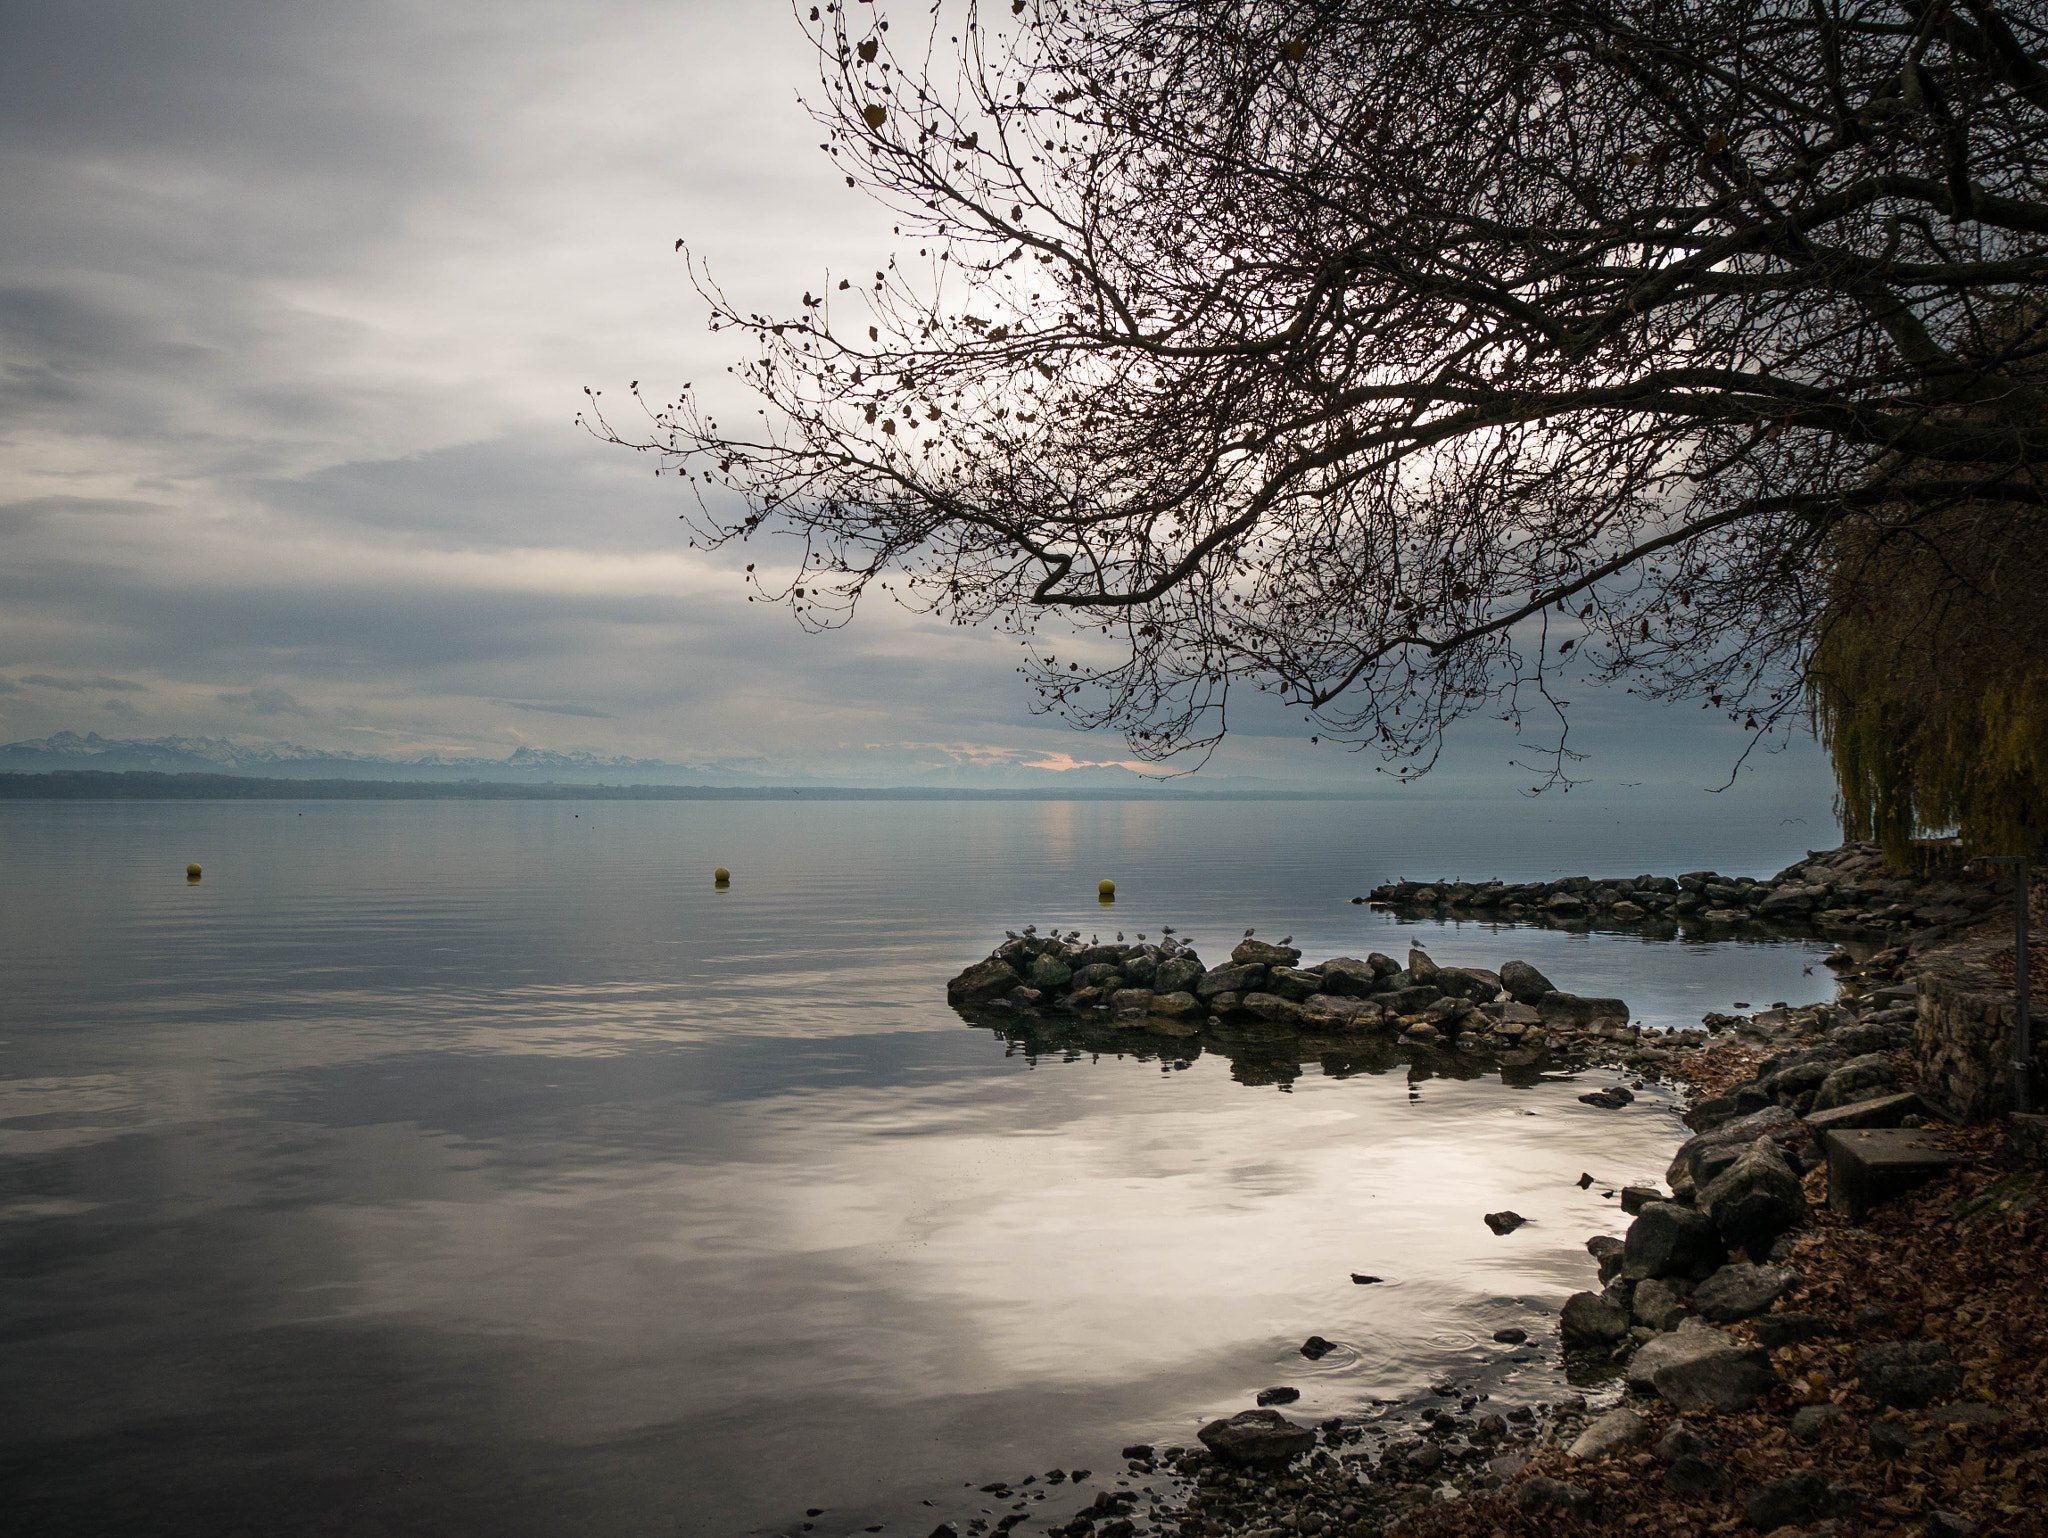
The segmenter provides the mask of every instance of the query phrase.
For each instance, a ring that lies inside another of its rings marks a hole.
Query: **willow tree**
[[[996,6],[890,12],[880,3],[810,9],[822,88],[810,106],[838,169],[896,212],[897,251],[873,273],[828,278],[772,316],[729,303],[692,250],[691,274],[738,347],[732,375],[758,399],[647,403],[637,425],[592,415],[595,431],[657,454],[694,491],[693,528],[712,545],[780,532],[797,543],[754,577],[810,627],[839,625],[875,589],[959,623],[1014,629],[1043,709],[1126,734],[1138,755],[1159,762],[1216,742],[1234,686],[1269,690],[1302,713],[1305,731],[1426,767],[1449,721],[1482,708],[1519,720],[1565,671],[1720,710],[1757,733],[1798,719],[1832,543],[1871,518],[1934,540],[1961,499],[1995,519],[2042,507],[2048,448],[2033,331],[1991,333],[1984,319],[2048,277],[2048,33],[2038,10],[1962,0],[1016,0]]]

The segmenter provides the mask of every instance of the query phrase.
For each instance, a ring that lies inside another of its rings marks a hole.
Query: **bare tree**
[[[1043,709],[1126,733],[1139,756],[1162,762],[1217,741],[1234,683],[1271,691],[1302,712],[1306,730],[1425,768],[1450,720],[1486,708],[1518,721],[1562,672],[1701,701],[1760,734],[1797,719],[1831,538],[1852,523],[1909,539],[1951,505],[2040,509],[2048,460],[2039,287],[2048,276],[2048,29],[2039,10],[1964,0],[1021,0],[946,8],[905,37],[875,5],[811,9],[824,91],[812,109],[846,178],[896,209],[901,248],[883,270],[829,281],[778,317],[739,313],[691,257],[714,320],[751,344],[734,374],[760,396],[751,430],[725,427],[688,392],[627,431],[592,406],[592,430],[657,454],[696,492],[695,533],[714,544],[781,531],[801,550],[762,591],[817,628],[843,623],[872,588],[957,621],[1016,630]]]

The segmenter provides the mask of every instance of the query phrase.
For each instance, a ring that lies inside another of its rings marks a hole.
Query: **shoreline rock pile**
[[[1104,1011],[1119,1023],[1141,1027],[1158,1022],[1237,1018],[1342,1033],[1398,1033],[1403,1042],[1501,1050],[1540,1046],[1556,1049],[1583,1038],[1634,1045],[1642,1036],[1624,1000],[1564,993],[1527,961],[1510,960],[1498,970],[1439,966],[1420,949],[1410,949],[1406,965],[1385,953],[1333,958],[1302,968],[1299,949],[1245,938],[1223,966],[1207,967],[1195,951],[1168,938],[1163,944],[1083,944],[1077,937],[1039,936],[1026,931],[948,982],[948,1001],[962,1009]]]
[[[1887,871],[1875,843],[1851,843],[1834,850],[1809,852],[1808,858],[1763,881],[1702,870],[1679,875],[1597,879],[1581,876],[1527,883],[1399,880],[1376,887],[1365,900],[1378,906],[1531,922],[1603,922],[1727,926],[1752,922],[1853,932],[1945,930],[1974,921],[2012,901],[1997,874],[1957,872],[1930,879]]]

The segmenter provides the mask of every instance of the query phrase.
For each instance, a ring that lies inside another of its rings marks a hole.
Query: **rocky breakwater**
[[[1826,1132],[1921,1124],[1925,1107],[1901,1076],[1908,1073],[1916,1010],[1888,989],[1873,996],[1743,1017],[1708,1016],[1730,1045],[1747,1051],[1747,1075],[1693,1106],[1684,1118],[1695,1133],[1677,1149],[1664,1175],[1668,1191],[1635,1190],[1636,1215],[1622,1237],[1598,1236],[1588,1241],[1602,1288],[1573,1295],[1561,1311],[1561,1337],[1570,1352],[1622,1362],[1631,1389],[1666,1400],[1679,1411],[1746,1412],[1779,1386],[1768,1349],[1800,1338],[1806,1316],[1772,1310],[1795,1296],[1803,1281],[1786,1262],[1811,1216],[1806,1178],[1824,1165]],[[1738,1338],[1725,1327],[1765,1315],[1754,1338]]]
[[[1083,943],[1077,935],[1041,937],[1029,932],[1013,937],[947,983],[949,1001],[961,1009],[1101,1012],[1120,1024],[1141,1028],[1176,1022],[1239,1019],[1325,1032],[1397,1034],[1404,1042],[1500,1052],[1533,1049],[1585,1053],[1631,1049],[1642,1039],[1624,1000],[1564,993],[1526,961],[1508,961],[1498,970],[1439,966],[1420,949],[1410,949],[1406,963],[1376,951],[1363,958],[1335,957],[1304,968],[1300,950],[1247,937],[1234,948],[1227,963],[1208,967],[1194,950],[1168,937],[1163,943]]]
[[[1764,880],[1700,870],[1679,875],[1594,878],[1579,876],[1529,883],[1399,880],[1374,888],[1364,901],[1404,910],[1541,922],[1725,926],[1756,922],[1780,926],[1882,934],[1894,931],[1933,941],[1940,932],[1971,923],[2012,901],[1995,874],[1956,871],[1925,877],[1888,871],[1875,844],[1852,843],[1833,850],[1809,852],[1807,858]]]

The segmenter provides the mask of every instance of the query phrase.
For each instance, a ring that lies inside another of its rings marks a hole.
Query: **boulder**
[[[1713,1442],[1692,1423],[1681,1419],[1673,1422],[1663,1436],[1654,1444],[1652,1451],[1657,1458],[1668,1463],[1683,1457],[1711,1458],[1715,1450]]]
[[[1755,1337],[1766,1349],[1773,1350],[1823,1337],[1834,1332],[1831,1321],[1820,1315],[1798,1312],[1785,1312],[1765,1315],[1758,1320]]]
[[[1727,1169],[1698,1191],[1696,1206],[1713,1224],[1724,1243],[1751,1256],[1766,1256],[1776,1238],[1808,1222],[1809,1213],[1799,1178],[1776,1143],[1764,1137],[1749,1145]]]
[[[1199,960],[1186,957],[1174,957],[1160,961],[1155,970],[1153,984],[1155,991],[1162,994],[1181,992],[1193,993],[1194,984],[1205,974]]]
[[[1629,1409],[1615,1409],[1602,1415],[1590,1423],[1568,1448],[1568,1455],[1575,1459],[1590,1460],[1637,1445],[1650,1437],[1650,1426]]]
[[[1321,981],[1321,991],[1335,995],[1361,998],[1373,992],[1378,982],[1379,974],[1369,963],[1352,958],[1334,958],[1321,964],[1317,971]]]
[[[1896,1080],[1888,1055],[1883,1053],[1871,1053],[1848,1060],[1826,1076],[1819,1088],[1811,1109],[1823,1111],[1862,1100],[1890,1094],[1896,1090]]]
[[[1296,948],[1270,944],[1247,938],[1234,947],[1230,957],[1235,965],[1279,966],[1293,967],[1300,959],[1302,953]]]
[[[1109,1001],[1113,1010],[1120,1015],[1128,1013],[1146,1014],[1151,1012],[1154,996],[1151,990],[1140,988],[1126,988],[1117,991],[1111,995]]]
[[[1537,1513],[1556,1510],[1564,1512],[1575,1522],[1582,1521],[1591,1514],[1594,1501],[1592,1493],[1584,1487],[1545,1476],[1538,1476],[1525,1481],[1513,1495],[1513,1503],[1524,1512]]]
[[[1064,989],[1072,979],[1073,973],[1071,967],[1060,957],[1049,954],[1039,954],[1032,962],[1025,979],[1029,985],[1044,992],[1053,992]]]
[[[1379,1002],[1321,994],[1311,996],[1301,1004],[1301,1018],[1304,1025],[1321,1028],[1343,1030],[1370,1030],[1382,1024],[1382,1010]]]
[[[1829,1486],[1826,1477],[1815,1470],[1805,1470],[1761,1484],[1744,1500],[1744,1516],[1754,1528],[1767,1533],[1782,1527],[1807,1525],[1819,1519],[1829,1504]]]
[[[1370,952],[1367,958],[1368,964],[1377,976],[1383,979],[1392,977],[1402,970],[1401,963],[1392,956],[1378,952]]]
[[[1266,990],[1294,1002],[1298,1003],[1323,990],[1328,980],[1321,974],[1282,965],[1270,967],[1266,982]]]
[[[1290,1421],[1271,1409],[1253,1409],[1204,1425],[1197,1433],[1199,1440],[1216,1456],[1230,1462],[1249,1465],[1281,1464],[1315,1446],[1315,1430]]]
[[[1408,955],[1408,970],[1412,978],[1418,981],[1433,980],[1441,969],[1422,949],[1411,946]]]
[[[1737,1262],[1721,1267],[1700,1284],[1692,1296],[1692,1307],[1700,1316],[1716,1323],[1731,1323],[1766,1313],[1779,1298],[1799,1283],[1799,1275],[1788,1268]]]
[[[1242,996],[1238,1005],[1246,1011],[1271,1023],[1284,1024],[1300,1023],[1305,1015],[1301,1005],[1274,994],[1253,991]]]
[[[1530,964],[1519,960],[1510,960],[1501,967],[1499,974],[1503,988],[1514,1001],[1533,1006],[1546,994],[1556,991],[1550,980]]]
[[[1563,1341],[1568,1348],[1589,1349],[1611,1347],[1626,1337],[1630,1326],[1629,1314],[1618,1305],[1593,1292],[1579,1292],[1568,1299],[1561,1310],[1560,1324]]]
[[[1829,1426],[1845,1418],[1848,1412],[1841,1406],[1830,1403],[1803,1406],[1794,1412],[1789,1425],[1790,1434],[1799,1441],[1809,1443],[1819,1440]]]
[[[1534,1002],[1540,1018],[1547,1025],[1589,1026],[1599,1021],[1617,1019],[1626,1023],[1630,1013],[1628,1004],[1620,999],[1583,997],[1552,990]]]
[[[1489,1003],[1496,999],[1502,991],[1502,984],[1498,975],[1485,969],[1460,967],[1439,967],[1429,981],[1448,995],[1478,1003]]]
[[[1637,1324],[1659,1333],[1665,1333],[1676,1329],[1685,1316],[1683,1302],[1677,1289],[1669,1280],[1652,1278],[1639,1282],[1632,1295],[1632,1317]]]
[[[1626,1280],[1639,1281],[1652,1278],[1711,1274],[1725,1259],[1724,1247],[1713,1223],[1702,1213],[1672,1202],[1647,1202],[1628,1229],[1624,1240],[1621,1274]]]
[[[1629,1359],[1626,1371],[1629,1386],[1640,1391],[1657,1391],[1658,1373],[1710,1358],[1733,1354],[1768,1363],[1768,1355],[1728,1332],[1688,1317],[1674,1332],[1654,1337],[1636,1350]]]
[[[1076,988],[1097,988],[1109,993],[1126,986],[1124,976],[1117,966],[1106,962],[1098,962],[1072,968],[1071,985]]]
[[[1725,1494],[1731,1485],[1731,1478],[1721,1464],[1708,1457],[1687,1453],[1671,1460],[1666,1470],[1664,1484],[1670,1492],[1684,1500],[1703,1500],[1717,1498]]]
[[[1711,1409],[1725,1415],[1749,1410],[1776,1388],[1779,1380],[1762,1348],[1736,1342],[1733,1346],[1709,1350],[1698,1349],[1654,1369],[1649,1378],[1655,1391],[1680,1410]],[[1684,1331],[1656,1338],[1641,1349],[1645,1352],[1665,1343],[1684,1340]]]
[[[955,1005],[974,1005],[1007,995],[1020,984],[1020,976],[1008,963],[996,957],[991,957],[974,964],[947,983],[948,1002]]]
[[[1375,995],[1374,1001],[1388,1014],[1405,1015],[1420,1014],[1442,997],[1441,991],[1432,985],[1417,984]]]
[[[1921,1409],[1936,1399],[1953,1393],[1963,1385],[1963,1368],[1953,1361],[1947,1345],[1931,1340],[1902,1340],[1881,1343],[1858,1351],[1856,1360],[1861,1390],[1880,1403],[1896,1408]]]
[[[1189,993],[1182,990],[1165,993],[1154,993],[1150,1006],[1153,1014],[1171,1019],[1181,1019],[1198,1012],[1204,1007]]]
[[[1265,979],[1266,968],[1262,965],[1232,965],[1210,969],[1200,977],[1193,990],[1198,998],[1210,998],[1223,993],[1239,994],[1259,988]]]

